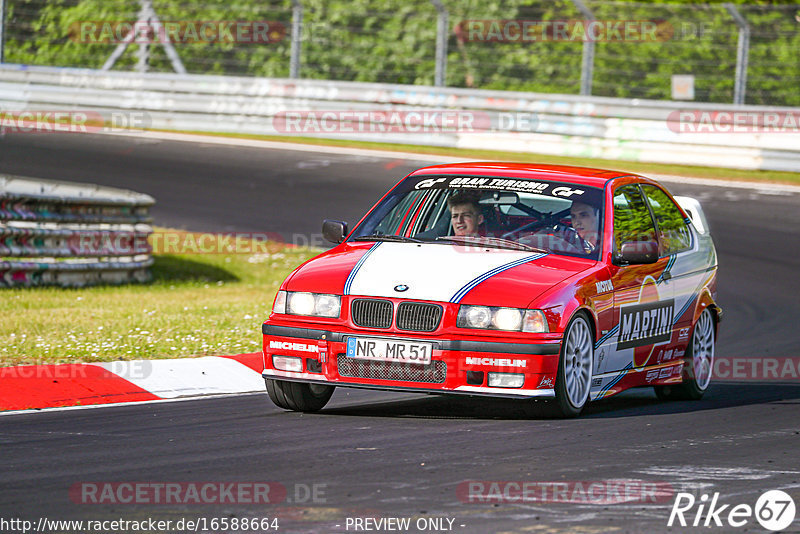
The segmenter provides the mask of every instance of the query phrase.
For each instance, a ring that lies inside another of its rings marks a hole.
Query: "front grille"
[[[397,328],[401,330],[428,332],[435,330],[438,326],[442,315],[442,307],[434,304],[403,302],[398,306],[397,319]]]
[[[345,354],[338,354],[336,359],[340,376],[373,379],[429,383],[444,383],[446,376],[447,367],[445,362],[433,360],[430,365],[364,360],[347,357]]]
[[[353,322],[359,326],[373,328],[389,328],[392,323],[392,315],[393,307],[391,301],[372,299],[356,299],[352,302],[351,309],[351,314]]]

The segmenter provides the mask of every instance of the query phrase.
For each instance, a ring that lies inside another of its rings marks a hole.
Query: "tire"
[[[715,344],[715,323],[713,315],[709,309],[704,309],[694,326],[691,338],[684,357],[683,382],[677,385],[663,386],[654,386],[655,392],[659,400],[698,400],[702,398],[710,383],[713,368]]]
[[[565,418],[570,418],[578,416],[589,401],[592,373],[594,349],[594,339],[590,325],[583,313],[575,315],[567,327],[563,338],[555,389],[556,399],[555,405],[556,415]]]
[[[323,408],[327,403],[335,390],[334,386],[301,383],[281,380],[265,379],[266,387],[269,396],[273,403],[279,407],[287,410],[307,412],[314,412]]]

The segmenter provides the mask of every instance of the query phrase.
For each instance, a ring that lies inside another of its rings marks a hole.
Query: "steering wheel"
[[[530,215],[538,217],[540,220],[533,221],[520,227],[505,233],[501,237],[504,239],[510,239],[516,234],[527,231],[534,233],[544,227],[551,226],[554,233],[571,231],[572,227],[561,222],[562,218],[569,214],[569,208],[555,213],[545,213],[539,212],[525,205],[523,210]]]

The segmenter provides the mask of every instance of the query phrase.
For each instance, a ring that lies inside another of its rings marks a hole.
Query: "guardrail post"
[[[449,30],[448,25],[448,12],[441,0],[431,0],[437,11],[437,31],[435,61],[435,80],[434,85],[438,87],[445,86],[446,73],[447,67],[447,47]]]
[[[595,41],[587,36],[583,43],[581,75],[580,90],[580,94],[588,96],[592,94],[593,73],[595,50]],[[571,0],[574,5],[580,10],[585,19],[589,22],[596,20],[591,10],[584,4],[582,0]]]
[[[300,62],[300,57],[302,42],[303,7],[300,0],[292,0],[292,19],[291,40],[290,63],[290,78],[294,79],[299,78]]]
[[[150,50],[150,45],[147,38],[143,38],[139,43],[137,55],[137,59],[136,72],[147,72],[149,66]],[[140,0],[141,10],[140,8],[138,20],[141,21],[146,21],[150,24],[149,10],[150,4],[150,0]]]
[[[4,63],[4,58],[5,26],[5,14],[6,0],[0,0],[0,64]]]
[[[750,31],[750,27],[747,21],[732,3],[726,3],[724,6],[734,20],[739,29],[738,37],[737,54],[734,91],[734,104],[740,105],[744,104],[746,91],[747,74],[749,51]]]

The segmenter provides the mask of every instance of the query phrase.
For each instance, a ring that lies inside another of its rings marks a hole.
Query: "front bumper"
[[[264,323],[262,327],[263,336],[264,378],[348,387],[430,393],[445,393],[517,398],[553,397],[561,340],[525,342],[504,342],[474,339],[447,339],[391,333],[343,332],[298,326],[289,326]],[[346,356],[346,338],[364,336],[433,343],[432,363],[427,365],[359,360]],[[488,373],[510,373],[524,375],[523,385],[518,388],[488,386]],[[272,356],[300,357],[303,363],[301,372],[286,371],[274,368]]]

